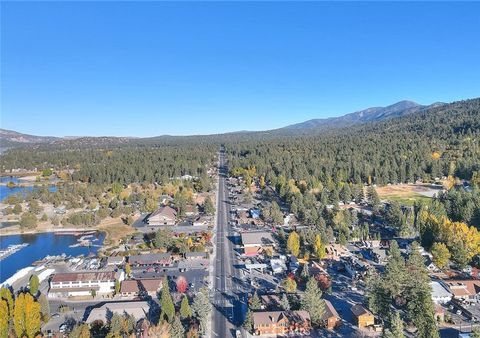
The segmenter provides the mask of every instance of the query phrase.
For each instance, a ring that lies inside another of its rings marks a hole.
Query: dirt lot
[[[381,187],[377,187],[376,190],[382,200],[395,200],[403,204],[412,205],[415,201],[420,200],[427,200],[431,198],[442,189],[442,187],[428,184],[400,184],[396,185],[390,185]]]

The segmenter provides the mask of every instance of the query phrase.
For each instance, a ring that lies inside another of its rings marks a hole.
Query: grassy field
[[[131,226],[125,225],[119,217],[114,219],[109,219],[101,223],[97,228],[98,230],[106,232],[106,236],[104,244],[106,246],[115,246],[119,244],[121,240],[128,235],[135,233],[135,229]]]
[[[380,187],[377,187],[376,190],[381,200],[393,201],[397,201],[401,204],[409,206],[413,205],[415,201],[419,201],[423,200],[426,201],[430,200],[435,193],[439,191],[438,187],[429,186],[431,185],[409,184],[401,184],[397,185],[392,185]]]

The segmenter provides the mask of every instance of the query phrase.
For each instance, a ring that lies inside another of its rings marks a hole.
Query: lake
[[[0,261],[0,284],[21,269],[31,265],[34,262],[43,258],[48,255],[60,255],[64,253],[67,255],[76,256],[81,254],[86,255],[90,253],[96,253],[103,243],[105,236],[104,232],[99,232],[92,238],[94,247],[77,247],[71,248],[69,246],[77,243],[78,236],[70,235],[55,235],[55,233],[27,234],[3,236],[0,237],[0,248],[3,249],[12,244],[28,243],[28,246]]]
[[[8,187],[5,185],[0,185],[0,201],[2,201],[10,195],[19,193],[25,196],[27,192],[33,191],[33,190],[38,188],[35,186],[22,186]],[[22,183],[23,182],[16,177],[10,176],[6,176],[8,177],[0,177],[0,182],[3,183],[7,183],[11,181],[12,182],[16,184]],[[57,186],[52,185],[48,187],[50,192],[54,192],[57,190]]]

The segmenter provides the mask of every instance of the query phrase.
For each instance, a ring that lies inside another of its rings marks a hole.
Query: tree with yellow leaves
[[[315,237],[314,245],[314,249],[315,253],[319,259],[323,259],[325,256],[325,245],[322,243],[320,234],[316,234]]]
[[[0,313],[3,315],[0,315],[0,336],[1,338],[8,337],[9,329],[9,318],[7,314],[8,314],[9,310],[7,301],[3,299],[0,299]]]
[[[294,231],[292,231],[289,235],[287,242],[287,248],[288,250],[292,255],[296,257],[299,255],[300,247],[300,239],[298,233],[297,233]]]
[[[16,335],[19,337],[25,336],[29,338],[33,338],[40,331],[41,321],[41,305],[28,293],[20,293],[17,297],[15,301],[14,316],[14,327]]]

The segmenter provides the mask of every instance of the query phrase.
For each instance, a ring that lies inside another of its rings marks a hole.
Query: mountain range
[[[405,100],[385,107],[373,107],[347,114],[342,116],[318,119],[314,119],[265,132],[279,134],[306,133],[317,131],[328,130],[348,127],[365,123],[381,121],[406,115],[422,111],[434,107],[443,105],[446,103],[436,103],[429,105],[422,105],[412,101]],[[31,144],[51,144],[66,145],[74,143],[86,146],[91,145],[109,145],[126,143],[133,139],[142,140],[142,139],[126,137],[65,137],[39,136],[24,134],[14,131],[4,129],[0,129],[0,149],[5,149],[24,146]],[[166,138],[170,138],[173,136],[159,136],[149,139]],[[256,132],[236,132],[231,134],[254,133]]]

